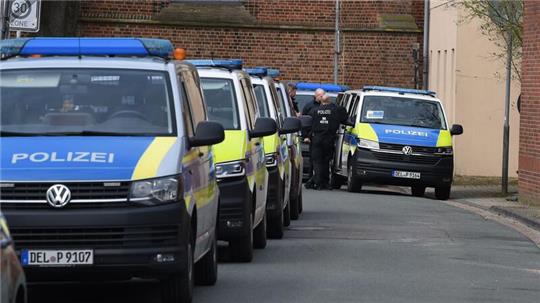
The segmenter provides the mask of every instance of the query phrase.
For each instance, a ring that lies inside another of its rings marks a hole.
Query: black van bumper
[[[186,210],[185,203],[180,202],[159,206],[129,206],[125,207],[79,208],[51,209],[47,208],[31,209],[13,209],[7,206],[3,211],[9,222],[19,258],[23,250],[92,250],[94,254],[93,265],[84,265],[61,267],[47,267],[25,266],[25,271],[29,281],[74,280],[105,280],[128,279],[132,277],[151,278],[160,278],[186,269],[187,242],[190,231],[189,216]]]
[[[220,191],[218,238],[219,240],[228,241],[246,236],[252,230],[249,230],[249,225],[245,223],[250,221],[250,205],[252,202],[252,198],[247,177],[240,177],[242,178],[219,179],[218,183]]]
[[[387,154],[358,148],[355,153],[353,161],[353,177],[361,183],[370,183],[403,186],[447,187],[451,185],[453,178],[453,169],[454,165],[452,156],[408,156],[397,154]],[[420,178],[416,179],[396,177],[392,174],[396,171],[420,173]]]

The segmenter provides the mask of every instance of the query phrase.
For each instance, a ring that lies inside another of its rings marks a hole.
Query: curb
[[[498,214],[515,219],[539,231],[540,231],[540,222],[535,221],[526,217],[508,210],[497,206],[494,206],[490,207],[490,210]]]

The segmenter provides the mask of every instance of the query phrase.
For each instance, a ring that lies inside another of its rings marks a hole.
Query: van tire
[[[298,205],[299,213],[301,214],[303,211],[303,192],[301,188],[300,191],[298,201]]]
[[[267,223],[266,214],[264,214],[262,219],[258,226],[254,229],[253,234],[254,232],[254,238],[253,245],[255,249],[264,249],[267,245]]]
[[[299,206],[301,194],[301,190],[300,188],[300,193],[293,199],[291,198],[289,202],[290,206],[290,219],[295,220],[297,220],[299,217],[300,209],[299,211]]]
[[[279,239],[283,238],[284,231],[283,230],[283,211],[278,211],[277,213],[277,217],[271,218],[272,217],[267,217],[268,226],[267,227],[267,237],[271,239]]]
[[[425,194],[426,187],[424,186],[412,186],[411,189],[412,195],[416,197],[423,197]]]
[[[229,242],[229,246],[231,254],[231,256],[234,261],[247,263],[252,261],[253,257],[253,215],[250,210],[250,217],[247,223],[248,224],[247,231],[248,229],[247,235],[237,239],[232,240]]]
[[[451,186],[445,186],[443,187],[436,187],[435,190],[435,197],[439,200],[448,200],[450,196],[451,190]]]
[[[340,189],[342,185],[342,184],[341,180],[340,180],[338,175],[334,173],[331,173],[330,178],[330,185],[332,189]]]
[[[217,223],[216,226],[214,237],[211,248],[204,257],[195,264],[195,283],[198,285],[211,286],[216,284],[217,280],[218,272],[218,267],[217,238],[218,228],[217,230]]]
[[[348,172],[347,185],[347,189],[350,193],[351,192],[357,193],[361,191],[362,185],[352,174],[352,167],[349,167]]]
[[[160,282],[161,294],[163,303],[179,303],[177,302],[191,303],[193,298],[194,278],[194,250],[191,232],[190,231],[187,239],[186,248],[187,256],[184,261],[186,262],[185,269],[178,273],[171,275]]]
[[[290,226],[291,222],[290,209],[290,200],[289,202],[283,211],[284,223],[282,224],[286,227]]]

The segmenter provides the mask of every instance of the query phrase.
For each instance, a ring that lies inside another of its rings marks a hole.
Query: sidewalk
[[[540,207],[531,207],[517,202],[517,186],[510,186],[509,190],[510,195],[504,198],[500,192],[500,186],[492,185],[479,185],[465,186],[461,185],[452,187],[451,201],[465,204],[495,213],[504,216],[513,218],[539,231],[540,231]],[[433,191],[428,191],[427,195],[433,195]]]

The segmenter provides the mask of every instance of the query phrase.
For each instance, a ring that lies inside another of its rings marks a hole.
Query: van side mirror
[[[292,117],[288,117],[284,119],[283,127],[279,130],[279,134],[288,134],[297,132],[301,130],[302,125],[300,119]]]
[[[343,124],[347,126],[353,127],[355,126],[356,116],[356,115],[352,117],[348,117],[344,123]]]
[[[217,122],[207,121],[202,121],[198,123],[196,130],[195,135],[189,138],[190,147],[207,146],[217,144],[221,142],[225,139],[225,135],[223,126]]]
[[[275,134],[277,131],[277,123],[271,118],[257,118],[254,129],[249,132],[250,139],[251,138],[258,138],[267,136]]]
[[[458,124],[453,124],[450,130],[450,134],[454,136],[455,135],[459,135],[463,134],[463,129],[462,125]]]

